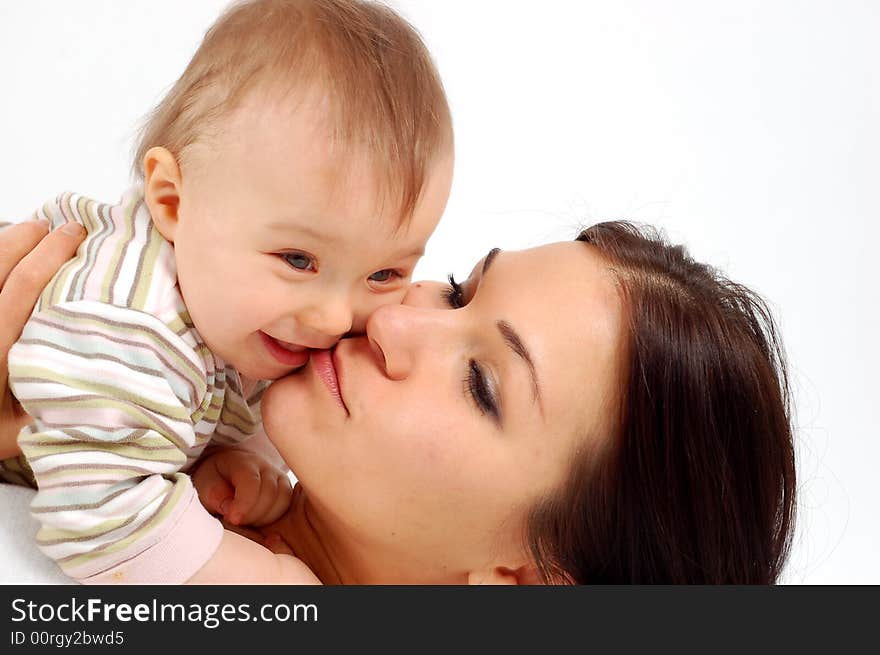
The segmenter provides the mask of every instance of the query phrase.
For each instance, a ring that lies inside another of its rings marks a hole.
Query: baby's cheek
[[[398,289],[382,294],[378,296],[373,308],[374,309],[384,305],[398,305],[402,303],[409,288],[409,284],[404,284]]]

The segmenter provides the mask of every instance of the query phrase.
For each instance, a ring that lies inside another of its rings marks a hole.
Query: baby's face
[[[396,231],[397,217],[383,212],[372,170],[353,158],[348,174],[339,176],[339,158],[332,155],[326,132],[319,128],[318,113],[303,106],[295,111],[269,106],[246,106],[229,117],[225,130],[202,151],[197,149],[182,167],[179,219],[174,238],[180,288],[194,324],[210,349],[250,379],[277,379],[306,363],[309,349],[330,347],[345,333],[362,331],[368,316],[381,305],[401,302],[414,268],[445,207],[452,177],[452,154],[434,165],[409,224]]]

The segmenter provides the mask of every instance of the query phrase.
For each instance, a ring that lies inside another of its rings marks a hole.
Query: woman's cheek
[[[460,466],[462,460],[467,454],[460,440],[460,434],[455,427],[449,424],[431,423],[425,421],[419,428],[414,442],[418,447],[416,463],[421,469],[421,475],[429,478],[434,477],[446,478]]]

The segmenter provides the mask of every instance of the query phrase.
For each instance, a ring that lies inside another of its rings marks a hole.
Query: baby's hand
[[[234,525],[266,525],[279,519],[289,507],[292,491],[291,478],[259,455],[249,451],[237,449],[222,449],[206,457],[191,476],[202,504],[209,511],[222,516],[225,521]]]

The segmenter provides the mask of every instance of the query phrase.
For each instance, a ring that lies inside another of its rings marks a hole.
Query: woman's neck
[[[261,531],[265,534],[277,533],[299,559],[303,561],[324,584],[355,584],[343,565],[342,571],[337,563],[339,559],[325,543],[324,530],[318,521],[313,520],[313,512],[301,485],[296,483],[288,512],[277,522],[268,526]],[[328,539],[327,544],[332,543]]]
[[[324,584],[430,584],[457,581],[437,579],[423,567],[416,564],[405,566],[401,553],[384,552],[381,548],[367,546],[347,534],[343,528],[325,521],[309,500],[308,495],[299,483],[294,488],[289,511],[276,522],[260,529],[261,533],[267,537],[273,534],[280,536],[296,557],[303,561]]]

